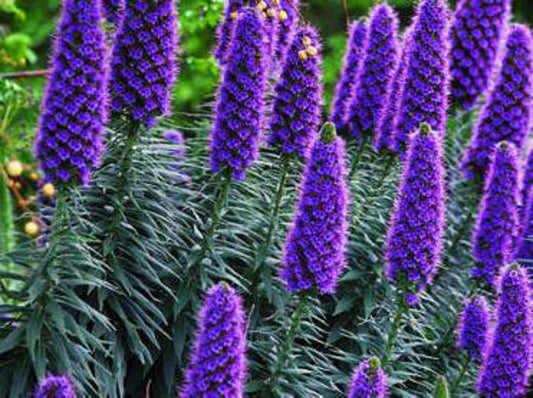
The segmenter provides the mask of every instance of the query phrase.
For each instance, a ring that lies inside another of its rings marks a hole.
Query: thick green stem
[[[451,388],[451,396],[454,396],[454,394],[460,386],[469,368],[469,366],[471,362],[471,357],[467,356],[463,362],[462,364],[460,373],[458,377]]]
[[[7,183],[7,176],[2,172],[0,172],[0,249],[1,253],[7,253],[12,251],[15,242],[14,237],[14,222],[12,201],[9,189]],[[0,138],[0,169],[4,165],[7,159],[5,139]]]
[[[294,342],[300,331],[301,322],[306,309],[309,298],[307,294],[306,294],[299,297],[298,305],[292,317],[290,326],[280,349],[278,352],[275,365],[272,372],[270,380],[270,388],[272,393],[276,396],[278,385],[278,381],[289,357],[293,347]]]
[[[133,155],[135,146],[138,141],[139,133],[138,135],[139,125],[136,123],[132,123],[127,130],[124,144],[123,155],[119,163],[118,181],[117,190],[117,197],[120,203],[126,194],[125,189],[128,183],[128,179],[133,159]]]
[[[390,362],[392,351],[400,331],[402,321],[404,315],[408,309],[405,303],[400,295],[398,295],[397,300],[397,306],[395,315],[388,338],[387,342],[386,351],[386,355],[383,364],[386,365]]]

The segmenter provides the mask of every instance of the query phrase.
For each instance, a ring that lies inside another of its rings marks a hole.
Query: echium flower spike
[[[487,171],[490,154],[496,144],[501,141],[508,141],[514,143],[519,151],[522,148],[531,126],[533,98],[533,41],[529,27],[521,25],[514,25],[510,30],[506,45],[506,53],[496,81],[481,112],[481,115],[475,128],[462,165],[467,178],[484,177]]]
[[[424,122],[429,124],[433,129],[443,137],[444,133],[448,103],[447,99],[449,90],[449,76],[448,9],[445,0],[423,0],[419,6],[412,37],[412,47],[408,56],[408,67],[398,113],[396,117],[394,137],[394,150],[404,156],[407,149],[410,135]]]
[[[376,127],[376,131],[374,143],[374,147],[377,152],[387,151],[394,151],[393,147],[395,122],[399,109],[402,91],[404,87],[407,71],[409,52],[412,46],[411,37],[412,39],[412,29],[409,29],[406,33],[403,41],[400,59],[387,94],[386,104],[379,115]]]
[[[475,277],[490,285],[495,286],[496,280],[500,270],[512,260],[512,252],[514,240],[517,235],[518,219],[517,214],[518,192],[518,178],[517,155],[516,147],[512,144],[507,142],[502,142],[496,146],[491,157],[491,163],[485,184],[485,188],[477,219],[473,237],[473,244],[472,253],[475,261],[472,273]]]
[[[228,397],[243,398],[246,375],[246,323],[241,299],[235,290],[224,283],[219,283],[209,289],[203,302],[198,321],[194,346],[186,373],[185,385],[180,396],[184,398],[211,397]]]
[[[103,0],[103,9],[105,18],[107,22],[114,24],[119,24],[122,18],[125,6],[125,0]]]
[[[345,126],[350,104],[355,88],[357,76],[364,53],[364,48],[367,32],[367,24],[365,20],[361,20],[352,24],[350,28],[350,35],[346,47],[346,51],[340,77],[336,85],[335,94],[332,103],[332,111],[331,120],[335,125],[339,133],[345,130]]]
[[[281,277],[286,283],[288,290],[292,292],[313,291],[317,290],[321,295],[334,292],[341,272],[345,264],[345,252],[347,241],[347,220],[349,203],[345,167],[344,142],[337,135],[333,123],[326,123],[323,128],[311,151],[301,185],[298,204],[290,231],[287,238],[282,266]]]
[[[281,152],[285,154],[295,154],[305,157],[311,144],[317,138],[322,108],[321,53],[321,46],[319,36],[316,30],[310,26],[299,28],[286,58],[279,82],[275,89],[275,100],[272,118],[270,124],[270,130],[269,143],[280,147]]]
[[[504,35],[505,26],[510,12],[510,0],[460,0],[453,15],[450,34],[452,47],[451,52],[451,93],[453,103],[462,108],[468,110],[475,104],[478,97],[484,93],[490,83],[490,79],[497,57],[500,42]]]
[[[370,137],[374,132],[378,118],[387,100],[387,92],[397,66],[398,50],[397,36],[398,22],[397,16],[393,9],[387,4],[378,4],[372,11],[369,24],[363,59],[356,78],[354,96],[350,105],[347,123],[349,131],[349,135],[360,141]]]
[[[227,65],[219,91],[214,124],[210,140],[210,148],[211,168],[214,173],[226,168],[231,170],[233,177],[238,180],[245,179],[247,169],[258,156],[265,103],[266,80],[267,74],[263,19],[258,11],[252,8],[242,9],[238,19],[234,34]]]
[[[51,67],[51,73],[44,98],[36,143],[37,157],[48,181],[59,187],[69,184],[87,184],[90,179],[91,170],[98,165],[103,146],[102,141],[103,130],[107,117],[107,84],[108,80],[107,55],[104,33],[100,27],[101,17],[100,2],[92,0],[66,0],[63,4]]]
[[[68,377],[63,375],[61,376],[48,375],[39,385],[37,390],[35,393],[35,398],[75,398],[75,391]]]
[[[171,90],[177,70],[176,62],[177,48],[177,35],[176,12],[173,0],[129,0],[126,4],[123,21],[116,35],[112,55],[112,73],[111,77],[112,101],[112,111],[118,115],[125,115],[135,122],[150,127],[154,124],[155,118],[167,114],[170,109]]]
[[[463,309],[460,316],[458,332],[458,345],[459,349],[465,352],[473,361],[477,362],[481,361],[485,352],[488,337],[489,319],[489,308],[486,300],[482,295],[465,300]]]
[[[214,51],[214,55],[220,64],[225,64],[237,18],[241,9],[245,6],[248,1],[246,0],[229,0],[226,5],[223,19],[219,24],[217,28],[217,45]]]
[[[277,37],[276,54],[276,58],[282,66],[286,55],[286,54],[289,49],[295,34],[299,20],[299,0],[280,0],[280,9],[278,15]]]
[[[445,217],[445,177],[443,168],[442,149],[442,141],[439,133],[433,131],[427,123],[423,123],[417,133],[411,137],[411,141],[388,234],[386,245],[385,257],[387,265],[386,270],[386,275],[393,283],[398,285],[400,291],[404,293],[406,304],[413,305],[418,302],[418,295],[430,283],[440,264]]]
[[[380,361],[377,357],[373,357],[368,360],[361,362],[357,368],[356,368],[352,377],[348,398],[385,398],[387,395],[387,375],[381,367]]]
[[[527,383],[531,357],[532,333],[529,283],[525,269],[520,268],[517,264],[512,264],[503,270],[499,286],[497,308],[497,322],[488,347],[488,352],[484,359],[479,378],[478,389],[480,396],[490,398],[513,397],[525,397],[527,393]]]
[[[529,153],[526,164],[524,166],[524,171],[521,195],[521,204],[519,218],[519,238],[516,246],[517,252],[516,258],[519,262],[523,263],[531,268],[533,268],[533,213],[533,193],[532,189],[533,185],[533,148]]]

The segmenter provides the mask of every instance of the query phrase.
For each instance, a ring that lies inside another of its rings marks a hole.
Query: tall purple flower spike
[[[235,290],[224,283],[220,283],[209,289],[203,303],[199,316],[194,346],[186,373],[186,381],[180,397],[184,398],[211,397],[229,397],[242,398],[246,379],[246,323],[241,299]]]
[[[454,11],[450,35],[452,44],[451,59],[451,93],[453,102],[460,107],[468,110],[474,105],[478,97],[483,94],[488,87],[498,53],[499,44],[504,35],[505,27],[510,11],[510,0],[461,0]]]
[[[479,208],[479,212],[473,236],[473,245],[472,252],[475,262],[472,274],[489,285],[495,286],[496,280],[500,270],[512,260],[513,243],[517,235],[518,219],[517,213],[518,193],[518,178],[517,153],[514,145],[506,142],[499,143],[493,152],[482,201]]]
[[[346,47],[346,51],[344,59],[344,63],[340,77],[337,83],[333,100],[331,120],[335,125],[338,131],[341,132],[345,130],[347,117],[351,100],[352,100],[356,84],[358,71],[364,54],[364,48],[367,32],[367,24],[365,20],[361,20],[352,24],[350,28],[350,35]]]
[[[393,9],[387,4],[379,4],[372,9],[364,52],[361,66],[356,77],[354,97],[350,106],[347,122],[350,136],[361,142],[369,137],[374,133],[378,117],[385,105],[387,98],[387,92],[397,66],[398,58],[398,48],[397,37],[398,21],[397,16]]]
[[[231,170],[233,177],[239,181],[245,178],[247,169],[258,156],[265,103],[266,80],[267,74],[263,19],[257,10],[250,8],[241,11],[235,30],[234,39],[231,45],[229,60],[218,95],[214,125],[210,142],[211,169],[214,173],[226,168]]]
[[[125,6],[125,0],[103,0],[103,10],[105,18],[109,23],[116,24],[120,23],[122,18]]]
[[[348,398],[385,398],[387,395],[387,376],[381,367],[380,361],[377,357],[373,357],[368,360],[361,362],[360,365],[356,368],[352,377]]]
[[[104,33],[100,27],[101,17],[99,1],[89,0],[64,0],[51,67],[51,73],[46,89],[39,126],[36,144],[37,157],[48,181],[59,187],[69,184],[86,184],[90,181],[91,170],[98,165],[103,146],[102,141],[103,130],[107,117],[107,85],[108,81],[107,52]]]
[[[465,352],[474,362],[480,362],[483,358],[488,338],[489,321],[490,319],[489,307],[486,300],[482,295],[471,299],[466,299],[464,303],[464,307],[461,313],[458,331],[458,345],[459,349]]]
[[[533,84],[533,56],[532,37],[528,26],[514,25],[510,30],[506,45],[506,53],[496,81],[481,112],[481,114],[466,152],[462,165],[467,178],[484,177],[487,171],[490,153],[497,143],[504,140],[514,143],[519,151],[522,147],[531,127]]]
[[[523,178],[523,182],[521,196],[520,220],[520,236],[517,245],[516,259],[533,270],[533,193],[532,189],[533,185],[533,148],[529,153],[525,167]]]
[[[64,376],[58,376],[48,375],[39,385],[34,397],[37,398],[75,398],[75,392],[73,387],[68,377],[63,375]]]
[[[297,27],[299,20],[299,0],[280,0],[280,10],[278,16],[279,19],[277,29],[277,33],[276,56],[275,54],[276,59],[280,61],[280,65],[283,65],[287,51],[288,51],[296,33]]]
[[[405,32],[402,48],[401,56],[387,94],[386,104],[379,115],[376,127],[376,131],[374,143],[374,147],[377,152],[390,151],[394,151],[393,145],[394,137],[395,120],[399,110],[402,93],[404,87],[407,71],[409,52],[412,46],[412,28]]]
[[[432,128],[442,136],[444,135],[447,110],[448,104],[449,78],[448,9],[445,0],[423,0],[420,4],[414,26],[412,41],[412,47],[408,56],[408,62],[407,73],[399,110],[395,121],[394,150],[404,156],[410,136],[422,122],[428,123]]]
[[[155,118],[167,114],[170,110],[171,91],[177,71],[176,61],[177,51],[177,35],[176,12],[173,0],[129,0],[126,4],[123,21],[116,35],[113,49],[111,87],[113,95],[112,108],[113,112],[118,115],[125,115],[135,122],[151,127],[155,123]]]
[[[515,397],[525,397],[527,393],[527,385],[531,359],[532,336],[530,290],[526,271],[516,264],[512,264],[503,270],[502,276],[499,286],[497,309],[497,321],[495,329],[492,335],[491,341],[480,372],[478,391],[482,397],[490,398]]]
[[[321,294],[333,293],[345,263],[345,252],[347,241],[347,219],[349,202],[345,168],[344,142],[336,134],[334,124],[326,123],[322,129],[320,137],[315,143],[310,154],[300,188],[298,206],[287,238],[282,266],[281,277],[286,282],[287,288],[290,292],[317,291]]]
[[[271,134],[268,139],[270,144],[279,146],[282,153],[289,155],[296,154],[305,157],[310,146],[317,136],[321,118],[322,106],[321,57],[321,47],[319,35],[313,27],[307,26],[299,28],[287,56],[279,82],[275,89],[275,102],[270,127]]]
[[[213,52],[216,59],[222,64],[226,63],[227,54],[229,50],[233,33],[240,10],[248,3],[248,0],[227,0],[224,16],[222,20],[218,25],[216,34],[217,38],[217,45]]]
[[[386,274],[392,283],[399,285],[399,290],[405,294],[406,304],[413,305],[418,302],[418,295],[431,281],[437,270],[441,260],[442,242],[445,219],[445,176],[443,168],[442,149],[442,143],[439,134],[433,131],[427,123],[423,123],[420,127],[419,132],[412,136],[395,206],[388,232],[385,254],[386,264]]]

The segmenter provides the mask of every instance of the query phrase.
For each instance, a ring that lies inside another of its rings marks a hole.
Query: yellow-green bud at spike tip
[[[433,131],[431,127],[428,123],[421,123],[420,126],[420,135],[425,136],[429,135],[433,133]]]
[[[369,366],[370,370],[375,371],[381,367],[381,362],[379,358],[375,357],[371,357],[368,361]]]
[[[437,398],[450,398],[447,381],[445,377],[443,376],[438,376],[436,386],[434,397]]]
[[[326,122],[323,126],[320,133],[321,141],[328,144],[333,143],[337,135],[335,126],[334,124],[330,122]]]

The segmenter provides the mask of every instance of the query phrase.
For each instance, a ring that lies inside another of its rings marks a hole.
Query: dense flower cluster
[[[474,361],[481,361],[485,352],[486,345],[488,337],[489,319],[489,308],[486,299],[481,296],[470,299],[466,299],[464,305],[460,318],[458,333],[458,346],[461,350],[466,352]]]
[[[112,103],[112,110],[117,114],[125,114],[134,121],[148,126],[152,126],[156,117],[167,114],[170,106],[171,89],[174,82],[177,69],[176,65],[177,37],[175,16],[176,12],[173,0],[161,0],[156,2],[149,0],[129,0],[126,4],[123,22],[117,32],[113,49],[112,65],[111,86],[113,96]]]
[[[364,49],[367,32],[367,25],[366,21],[362,20],[351,25],[350,30],[350,35],[346,47],[346,51],[344,59],[344,64],[341,71],[341,75],[337,83],[332,104],[332,111],[331,120],[335,125],[339,132],[344,131],[347,116],[355,88],[359,69],[364,53]]]
[[[412,36],[412,29],[409,29],[405,34],[403,41],[400,59],[388,91],[384,107],[378,117],[375,136],[374,147],[377,152],[388,150],[393,151],[393,147],[395,120],[400,106],[401,96],[404,85],[407,72],[407,65],[409,53],[412,46],[411,38]]]
[[[241,299],[234,289],[221,282],[209,289],[202,305],[198,321],[195,343],[186,373],[186,383],[181,396],[183,398],[216,397],[243,397],[244,387],[246,376],[246,324]]]
[[[124,11],[125,5],[125,0],[103,0],[102,4],[105,18],[109,23],[118,24],[121,20]]]
[[[499,287],[497,309],[497,324],[492,336],[487,355],[485,356],[479,379],[478,390],[481,396],[489,398],[514,397],[524,397],[527,391],[528,374],[531,357],[532,333],[529,283],[525,269],[521,269],[517,264],[512,264],[503,271]]]
[[[226,4],[223,20],[219,24],[217,28],[217,45],[214,51],[214,56],[216,57],[220,64],[224,64],[226,60],[232,38],[233,33],[240,9],[249,2],[246,0],[229,0]]]
[[[475,103],[477,98],[484,93],[489,84],[491,75],[497,58],[499,45],[504,34],[505,26],[510,10],[510,0],[461,0],[454,13],[450,36],[452,41],[451,62],[451,92],[454,103],[463,108],[470,109]]]
[[[444,135],[447,107],[447,101],[449,86],[448,9],[444,0],[425,0],[420,3],[414,27],[405,83],[398,113],[395,123],[394,144],[394,150],[403,155],[407,149],[409,137],[419,126],[423,122],[427,122],[437,133]]]
[[[347,122],[349,130],[349,135],[360,141],[364,140],[374,133],[378,117],[386,103],[388,90],[397,65],[398,48],[397,37],[398,21],[395,11],[387,4],[379,4],[373,9],[369,23],[368,36],[365,42],[364,54],[361,66],[356,77],[354,97],[350,106]]]
[[[344,143],[336,134],[334,125],[328,122],[322,130],[320,139],[316,140],[307,163],[300,190],[298,206],[295,212],[293,223],[287,238],[283,261],[282,278],[286,283],[289,291],[293,292],[318,290],[321,294],[331,293],[335,290],[339,276],[345,264],[345,249],[347,241],[348,190],[346,181]]]
[[[516,258],[521,262],[523,262],[530,266],[533,259],[533,192],[531,189],[533,186],[533,148],[529,153],[525,166],[523,178],[522,192],[521,193],[520,223],[519,239],[516,246],[517,252]]]
[[[299,29],[288,53],[279,82],[275,89],[275,102],[270,127],[271,134],[269,138],[269,143],[280,147],[282,154],[298,154],[305,157],[311,144],[316,138],[321,117],[322,105],[321,58],[321,46],[318,32],[312,27],[306,26]]]
[[[91,171],[98,163],[103,146],[102,141],[103,128],[106,120],[106,99],[108,75],[106,64],[107,53],[104,34],[100,27],[101,17],[99,3],[91,0],[65,0],[58,30],[58,34],[51,66],[52,70],[45,94],[36,145],[37,158],[46,175],[46,180],[60,186],[70,183],[75,184],[87,184],[90,178]]]
[[[75,392],[73,387],[68,377],[66,376],[58,376],[48,375],[39,385],[37,390],[35,394],[35,398],[75,398]]]
[[[526,137],[529,132],[531,124],[533,85],[533,52],[531,32],[527,26],[516,25],[511,28],[507,41],[505,57],[495,85],[490,93],[487,101],[484,106],[463,161],[463,167],[467,178],[485,176],[489,163],[489,156],[495,145],[499,142],[504,140],[514,143],[518,150],[522,148]]]
[[[417,294],[423,290],[431,281],[440,262],[445,216],[444,212],[445,188],[442,152],[442,143],[438,133],[432,131],[428,124],[424,123],[417,134],[412,136],[407,158],[403,173],[387,239],[385,256],[387,264],[386,274],[393,283],[398,284],[401,290],[406,294],[405,299],[407,303],[411,305],[417,303]]]
[[[264,39],[264,27],[259,11],[249,8],[242,11],[238,20],[233,41],[231,45],[229,60],[218,95],[214,125],[210,142],[211,168],[215,173],[225,168],[231,169],[234,179],[244,179],[246,175],[246,170],[258,156],[259,145],[263,120],[267,71]]]
[[[475,262],[473,275],[487,283],[494,286],[498,275],[501,268],[511,261],[513,244],[517,234],[518,220],[517,214],[518,192],[518,172],[516,147],[512,144],[503,142],[498,144],[492,155],[489,171],[473,237],[473,254]]]
[[[379,359],[375,357],[368,360],[361,362],[359,366],[356,368],[352,377],[348,398],[385,398],[387,395],[387,376],[381,367]]]
[[[295,34],[299,19],[299,0],[281,0],[280,4],[281,8],[278,15],[279,21],[278,20],[277,42],[275,57],[282,66],[286,55],[286,54],[291,44]]]

